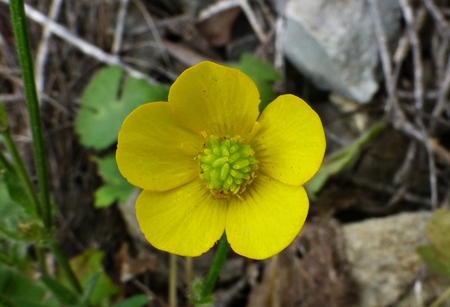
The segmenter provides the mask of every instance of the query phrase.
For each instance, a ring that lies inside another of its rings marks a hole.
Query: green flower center
[[[203,151],[198,157],[200,164],[201,172],[200,177],[207,181],[207,186],[216,197],[221,197],[226,198],[231,195],[241,194],[256,176],[258,167],[258,162],[254,157],[254,151],[244,140],[238,136],[234,138],[210,136],[205,145]]]

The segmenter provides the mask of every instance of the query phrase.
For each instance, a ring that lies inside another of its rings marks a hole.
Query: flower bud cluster
[[[258,162],[254,157],[254,151],[242,138],[238,137],[228,138],[230,137],[222,137],[210,136],[204,147],[203,153],[198,156],[200,164],[201,172],[200,176],[207,181],[207,186],[216,197],[225,197],[242,193],[248,184],[256,177],[258,166]]]

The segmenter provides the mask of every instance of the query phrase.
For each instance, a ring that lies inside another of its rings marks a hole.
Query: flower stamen
[[[238,195],[245,191],[247,185],[251,183],[257,174],[258,162],[254,157],[254,150],[248,145],[244,139],[238,136],[234,137],[222,137],[210,136],[205,145],[203,151],[198,157],[200,164],[200,177],[206,181],[206,185],[210,189],[212,194],[220,198],[227,198],[232,195]]]

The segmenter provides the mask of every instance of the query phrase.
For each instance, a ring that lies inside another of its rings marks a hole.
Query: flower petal
[[[259,171],[283,183],[294,185],[301,185],[310,179],[318,170],[322,162],[324,156],[326,144],[324,130],[320,119],[316,112],[305,102],[301,99],[292,95],[282,95],[268,105],[258,120],[259,126],[254,137],[249,142],[255,152],[255,157],[260,162],[259,167]]]
[[[249,133],[259,114],[258,107],[260,102],[258,89],[251,79],[239,70],[226,67],[207,61],[198,64],[186,70],[179,76],[170,89],[168,99],[173,113],[179,122],[186,127],[196,132],[204,131],[208,134],[213,134],[217,136],[233,136],[237,135],[244,136]]]
[[[136,214],[141,230],[149,242],[157,248],[168,252],[180,255],[193,257],[198,256],[209,250],[222,235],[224,231],[226,218],[227,206],[226,200],[215,198],[205,186],[202,181],[199,179],[180,187],[169,191],[161,192],[143,191],[138,198],[136,204]]]
[[[229,205],[226,227],[226,233],[231,246],[234,251],[239,254],[246,257],[256,259],[264,259],[272,256],[278,253],[289,245],[301,230],[307,215],[309,204],[307,195],[303,187],[297,186],[286,185],[270,178],[262,174],[258,174],[254,181],[248,186],[246,191],[241,195],[242,200],[236,197],[232,198]]]
[[[199,165],[195,158],[202,149],[203,141],[202,137],[180,127],[175,121],[168,108],[168,103],[163,102],[147,103],[136,109],[126,118],[118,135],[118,146],[116,154],[116,158],[120,172],[130,183],[146,190],[165,191],[183,185],[199,176]]]

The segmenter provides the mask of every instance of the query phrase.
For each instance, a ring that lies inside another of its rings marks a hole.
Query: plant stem
[[[187,307],[193,307],[193,305],[191,301],[192,296],[193,276],[193,258],[191,257],[185,257],[185,275],[187,292],[187,296],[188,300],[187,303]]]
[[[225,233],[224,233],[221,239],[216,253],[208,275],[201,292],[201,297],[204,298],[211,296],[214,287],[223,265],[226,259],[227,254],[229,250],[230,246]]]
[[[57,244],[53,242],[49,244],[54,256],[60,265],[64,273],[67,278],[73,289],[79,293],[83,293],[83,290],[81,286],[70,265]]]
[[[441,305],[446,299],[450,298],[450,287],[436,299],[430,307],[437,307]]]
[[[10,0],[10,6],[11,16],[15,39],[24,85],[27,104],[27,108],[29,113],[31,130],[33,138],[33,146],[35,157],[36,172],[37,172],[42,220],[45,228],[49,231],[53,228],[52,224],[51,205],[49,191],[47,168],[45,157],[44,143],[38,99],[34,78],[33,66],[30,48],[29,38],[23,0]]]
[[[50,197],[45,149],[39,105],[34,76],[32,57],[30,47],[29,37],[23,0],[10,0],[10,6],[11,16],[14,34],[23,80],[32,136],[36,171],[38,180],[40,213],[46,231],[51,234],[53,229],[52,208]],[[82,289],[69,264],[53,237],[50,247],[54,255],[72,286],[77,292],[82,293]]]
[[[174,253],[169,255],[170,260],[169,267],[169,307],[176,307],[177,305],[177,257]]]

